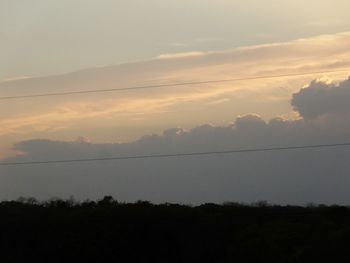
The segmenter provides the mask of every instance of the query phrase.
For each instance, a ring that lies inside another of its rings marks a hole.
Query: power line
[[[10,162],[0,163],[0,166],[8,166],[31,165],[56,164],[69,163],[97,162],[104,161],[130,160],[139,159],[144,159],[167,158],[179,157],[198,156],[202,156],[217,155],[245,153],[260,152],[276,151],[297,150],[323,148],[341,147],[350,146],[350,143],[339,143],[337,144],[324,144],[312,145],[294,146],[284,147],[262,148],[247,149],[235,150],[217,151],[197,152],[185,153],[163,154],[148,155],[126,156],[117,157],[99,158],[73,159],[61,160],[38,161],[18,162]]]
[[[13,96],[8,96],[0,97],[0,101],[1,100],[26,99],[31,98],[45,97],[58,96],[77,95],[82,94],[97,93],[116,92],[138,90],[145,89],[162,88],[169,87],[184,86],[202,84],[220,83],[242,81],[250,80],[267,79],[287,77],[302,76],[317,74],[333,73],[342,72],[349,72],[350,69],[340,69],[338,70],[324,71],[320,71],[301,73],[296,73],[276,75],[257,76],[253,77],[239,78],[221,79],[217,80],[197,81],[189,82],[176,83],[153,85],[137,86],[121,88],[103,89],[96,90],[96,89],[92,90],[72,91],[67,92],[47,93],[33,94]]]

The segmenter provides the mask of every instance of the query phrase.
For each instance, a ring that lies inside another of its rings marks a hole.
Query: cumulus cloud
[[[3,101],[0,105],[0,143],[7,143],[11,134],[32,134],[37,137],[39,132],[47,130],[47,138],[60,138],[71,132],[77,125],[85,127],[92,123],[104,129],[108,128],[113,117],[123,124],[124,134],[135,134],[128,128],[135,125],[122,119],[127,115],[128,120],[140,119],[140,114],[147,113],[142,116],[149,125],[159,127],[157,132],[173,125],[196,125],[208,121],[219,123],[230,118],[248,112],[257,112],[267,119],[290,111],[289,99],[291,94],[316,76],[311,75],[299,77],[257,80],[171,87],[167,88],[140,90],[133,92],[103,93],[88,95],[36,98],[35,103],[31,100],[18,100],[14,106],[13,101]],[[21,94],[52,93],[84,90],[109,89],[149,85],[261,76],[331,70],[350,66],[349,53],[350,32],[321,36],[281,43],[277,43],[206,52],[194,52],[163,55],[159,58],[151,60],[92,68],[66,74],[14,80],[0,83],[1,96],[15,96]],[[106,135],[92,131],[87,135],[94,140],[103,141]],[[345,72],[326,74],[333,79],[344,78]],[[119,135],[123,141],[135,140],[136,136]],[[205,113],[201,116],[211,115],[206,119],[193,113],[199,109]],[[141,136],[145,127],[140,126],[137,136]],[[171,123],[175,118],[182,122]],[[163,116],[156,116],[159,112]],[[54,135],[49,131],[55,131]]]
[[[323,115],[330,114],[350,114],[350,78],[347,79],[339,84],[327,83],[320,81],[314,81],[308,86],[302,89],[297,93],[293,94],[292,104],[295,110],[299,112],[302,117],[306,119],[314,119]]]
[[[251,130],[255,131],[259,131],[264,128],[265,128],[266,124],[265,122],[259,115],[255,114],[250,114],[240,117],[238,117],[235,123],[235,126],[238,128],[236,129],[249,131]]]
[[[79,164],[37,165],[30,166],[0,167],[0,198],[16,198],[20,196],[34,196],[40,198],[48,198],[53,196],[66,197],[74,195],[79,199],[100,197],[106,194],[110,194],[121,200],[133,201],[139,199],[144,199],[156,202],[178,202],[193,203],[235,201],[250,202],[260,200],[265,200],[275,203],[289,203],[304,204],[309,202],[350,204],[350,178],[349,147],[334,148],[250,153],[240,154],[115,161],[111,162],[96,162]],[[175,153],[203,151],[215,151],[235,149],[247,149],[263,147],[278,147],[348,142],[350,137],[350,120],[346,114],[348,108],[343,104],[350,89],[347,80],[338,85],[314,82],[294,95],[292,103],[303,118],[295,121],[276,117],[266,123],[258,114],[249,114],[240,116],[230,124],[223,126],[207,124],[190,129],[174,128],[166,130],[161,134],[148,135],[129,143],[118,143],[96,144],[84,139],[72,141],[32,140],[17,143],[13,148],[20,154],[16,157],[4,161],[22,161],[76,159],[83,158],[127,156],[150,154]],[[333,117],[319,121],[319,115],[331,113]],[[322,103],[327,106],[323,109],[318,103]]]

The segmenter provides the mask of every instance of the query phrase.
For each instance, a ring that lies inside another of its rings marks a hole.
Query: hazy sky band
[[[164,53],[217,50],[241,46],[284,41],[323,34],[329,34],[348,30],[350,25],[347,11],[350,7],[348,0],[339,0],[335,2],[330,0],[290,1],[266,0],[233,1],[223,0],[214,1],[206,0],[148,0],[132,1],[96,0],[77,0],[73,2],[69,0],[56,1],[52,0],[38,0],[34,2],[22,1],[0,0],[0,33],[1,37],[0,62],[0,80],[28,76],[38,76],[62,73],[89,67],[149,59]]]

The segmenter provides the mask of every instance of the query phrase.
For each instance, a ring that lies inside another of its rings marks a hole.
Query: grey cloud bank
[[[238,154],[215,156],[201,156],[108,162],[76,164],[0,167],[0,199],[12,199],[21,196],[34,196],[38,198],[65,197],[72,195],[79,199],[98,198],[103,195],[110,194],[121,200],[131,201],[141,199],[157,202],[171,202],[194,203],[234,201],[250,202],[260,200],[266,200],[273,203],[283,203],[304,204],[310,202],[331,204],[333,203],[350,204],[349,185],[350,157],[350,147]],[[287,120],[276,118],[266,122],[258,115],[252,114],[238,117],[232,124],[225,126],[202,125],[187,131],[180,128],[167,129],[162,135],[145,136],[134,142],[121,144],[95,144],[80,140],[72,142],[41,140],[22,141],[14,146],[16,150],[25,154],[5,161],[21,161],[86,158],[186,152],[215,150],[244,149],[259,147],[276,147],[350,142],[350,108],[346,102],[350,100],[350,79],[337,85],[314,81],[307,87],[294,94],[291,103],[301,116],[300,120]]]
[[[350,95],[350,78],[347,80],[342,82],[338,85],[330,84],[331,85],[321,82],[317,81],[313,81],[310,85],[303,89],[298,93],[293,96],[292,104],[296,110],[300,113],[303,118],[308,119],[312,119],[328,114],[350,114],[350,105],[349,101]]]

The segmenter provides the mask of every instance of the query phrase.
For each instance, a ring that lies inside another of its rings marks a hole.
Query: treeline
[[[172,204],[161,204],[157,205],[147,202],[121,203],[108,196],[98,201],[75,202],[73,199],[63,200],[56,199],[45,202],[39,202],[32,198],[0,202],[0,234],[1,262],[26,262],[32,260],[39,262],[61,262],[65,261],[86,262],[241,262],[347,262],[350,257],[350,208],[342,206],[275,206],[262,202],[250,205],[234,203],[216,204],[206,204],[195,206]]]

